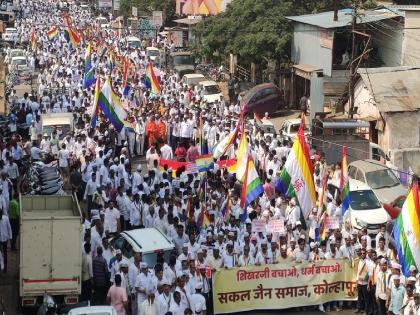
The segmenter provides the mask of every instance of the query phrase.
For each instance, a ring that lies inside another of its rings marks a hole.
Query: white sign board
[[[137,17],[138,13],[138,11],[137,7],[132,7],[132,16]]]
[[[254,233],[265,232],[265,227],[266,223],[265,220],[253,220],[252,223],[252,232]]]
[[[120,9],[120,0],[113,0],[113,7],[114,11],[119,11]]]
[[[99,8],[112,8],[113,6],[112,0],[99,0],[98,3]]]
[[[326,226],[327,229],[332,230],[339,229],[339,222],[338,217],[334,217],[336,216],[332,217],[328,217],[327,219]]]
[[[153,11],[153,16],[152,21],[153,19],[153,24],[157,27],[159,27],[163,25],[163,11]]]
[[[273,219],[269,221],[267,225],[267,232],[272,233],[283,233],[285,229],[284,228],[284,220],[280,219]]]

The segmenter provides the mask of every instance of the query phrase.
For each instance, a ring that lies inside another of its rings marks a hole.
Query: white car
[[[128,37],[127,38],[127,43],[130,48],[140,48],[141,46],[141,41],[138,37],[134,36],[130,36]]]
[[[113,306],[87,306],[85,307],[78,307],[70,310],[68,314],[69,315],[117,315],[117,313]]]
[[[284,121],[281,128],[283,136],[284,136],[287,140],[292,141],[297,138],[297,133],[300,127],[301,123],[301,119],[289,119]],[[306,125],[305,128],[304,132],[305,136],[309,134],[309,131]]]
[[[260,128],[264,133],[264,135],[265,137],[270,136],[272,140],[277,134],[274,124],[269,120],[264,118],[262,118],[262,125],[256,125],[254,119],[250,119],[249,121],[251,125]]]
[[[3,40],[7,42],[11,42],[15,43],[17,42],[19,38],[18,31],[16,28],[6,28],[3,34]]]
[[[388,223],[391,219],[387,211],[383,208],[381,203],[376,196],[374,192],[367,184],[353,179],[349,179],[349,186],[350,190],[349,192],[350,204],[349,209],[345,212],[343,220],[349,219],[353,228],[359,230],[366,227],[369,234],[376,234],[379,232],[380,226]]]
[[[205,76],[201,74],[196,73],[193,73],[189,74],[185,74],[182,78],[182,83],[187,86],[192,87],[206,80]]]
[[[146,56],[152,61],[160,62],[159,61],[160,52],[158,48],[154,47],[146,47]]]
[[[211,104],[217,101],[219,101],[221,96],[223,96],[223,95],[218,84],[214,81],[203,81],[199,82],[199,85],[203,91],[203,96],[204,100],[206,100],[208,104]]]
[[[142,229],[136,229],[128,231],[124,231],[114,238],[110,240],[111,247],[114,251],[118,249],[121,250],[123,257],[129,261],[133,261],[134,252],[142,252],[142,261],[147,262],[149,266],[154,266],[156,263],[157,253],[160,252],[164,253],[165,260],[169,260],[170,252],[174,249],[174,245],[169,238],[156,228],[144,228]]]
[[[25,57],[26,55],[26,51],[22,49],[11,49],[8,53],[6,57],[5,62],[8,63],[14,57]]]
[[[348,169],[349,178],[352,178],[365,183],[373,190],[375,194],[382,204],[387,204],[392,202],[398,198],[407,194],[407,189],[403,187],[399,180],[391,169],[384,164],[374,160],[358,160],[349,164]]]
[[[28,68],[28,61],[26,57],[24,56],[19,56],[15,57],[12,57],[9,64],[9,72],[10,72],[14,69],[20,70],[24,70]]]

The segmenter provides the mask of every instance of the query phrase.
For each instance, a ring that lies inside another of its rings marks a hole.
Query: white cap
[[[203,283],[201,282],[197,282],[195,288],[195,289],[200,290],[203,288]]]
[[[296,226],[301,225],[302,225],[301,222],[302,221],[297,221],[296,224]]]

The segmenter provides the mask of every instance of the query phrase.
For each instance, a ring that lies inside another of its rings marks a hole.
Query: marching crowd
[[[17,122],[30,124],[29,137],[25,143],[15,136],[1,143],[0,180],[3,213],[0,224],[0,238],[3,260],[2,269],[7,272],[8,241],[14,251],[19,226],[16,194],[20,168],[23,160],[37,160],[49,156],[56,160],[64,178],[65,185],[86,202],[82,268],[82,300],[90,300],[99,305],[111,303],[119,314],[211,314],[213,309],[211,273],[224,268],[292,262],[300,263],[332,259],[346,259],[357,268],[357,285],[358,297],[354,304],[357,313],[420,315],[420,282],[417,268],[411,265],[409,278],[404,276],[393,252],[389,247],[389,238],[384,226],[376,236],[369,235],[366,229],[354,230],[349,222],[342,218],[339,198],[328,194],[327,199],[327,214],[338,218],[340,228],[328,231],[324,240],[319,241],[316,235],[318,208],[314,208],[306,220],[302,220],[299,206],[294,198],[287,198],[276,191],[275,184],[292,145],[280,135],[266,136],[258,127],[249,123],[245,130],[253,157],[265,192],[245,209],[240,207],[241,186],[231,172],[215,163],[205,175],[160,166],[161,159],[194,162],[203,152],[198,140],[204,138],[209,152],[235,128],[241,110],[239,104],[223,97],[212,104],[207,104],[199,87],[184,86],[177,74],[158,64],[154,65],[159,73],[161,93],[153,96],[142,81],[149,61],[144,52],[146,46],[151,45],[173,49],[171,42],[165,38],[149,39],[139,49],[127,46],[125,30],[96,31],[91,14],[72,6],[70,11],[73,24],[92,28],[91,32],[84,33],[93,43],[92,61],[97,77],[110,76],[124,107],[129,114],[130,127],[124,127],[119,133],[101,113],[95,128],[91,128],[93,115],[94,87],[83,89],[84,64],[87,41],[74,48],[61,31],[53,40],[46,35],[52,25],[64,25],[63,15],[54,0],[22,0],[21,19],[16,21],[21,43],[27,43],[32,30],[36,29],[36,47],[27,48],[31,66],[38,71],[38,89],[20,99],[13,91],[8,97],[10,108],[17,108],[12,115]],[[175,248],[168,259],[158,253],[156,265],[148,265],[139,253],[134,253],[134,260],[127,260],[119,250],[113,253],[107,240],[123,230],[155,227],[173,241]],[[49,134],[41,134],[40,114],[53,112],[72,112],[76,122],[75,130],[64,135],[58,129]],[[340,178],[340,168],[331,170],[326,164],[322,153],[313,151],[311,157],[315,172],[314,180],[317,191],[321,190],[327,173],[332,180]],[[284,219],[285,231],[274,233],[253,233],[252,220]],[[111,52],[117,56],[127,56],[130,61],[129,79],[132,88],[127,96],[122,89],[123,69],[111,56]],[[319,311],[342,309],[349,302],[338,301],[316,306]],[[196,220],[204,203],[211,223],[204,227],[198,226]],[[225,154],[227,159],[235,159],[239,147],[235,143]],[[145,163],[131,169],[137,156],[145,156]],[[222,211],[229,203],[229,212]]]

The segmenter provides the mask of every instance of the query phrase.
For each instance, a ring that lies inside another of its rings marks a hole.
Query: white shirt
[[[66,149],[61,149],[58,154],[59,166],[60,167],[64,167],[62,168],[68,167],[68,162],[70,155],[69,151]]]
[[[12,239],[12,233],[9,219],[7,215],[3,215],[0,222],[0,242],[6,242],[11,239]]]
[[[158,306],[158,315],[165,315],[169,310],[171,304],[173,300],[172,294],[170,293],[167,295],[163,293],[162,292],[156,299],[156,303]]]
[[[155,299],[153,303],[151,303],[147,298],[141,305],[139,312],[140,315],[157,315],[158,313],[158,307]]]
[[[105,210],[104,223],[104,230],[110,232],[110,233],[114,233],[117,232],[118,224],[118,222],[120,218],[120,212],[115,208],[112,209],[108,208]]]

